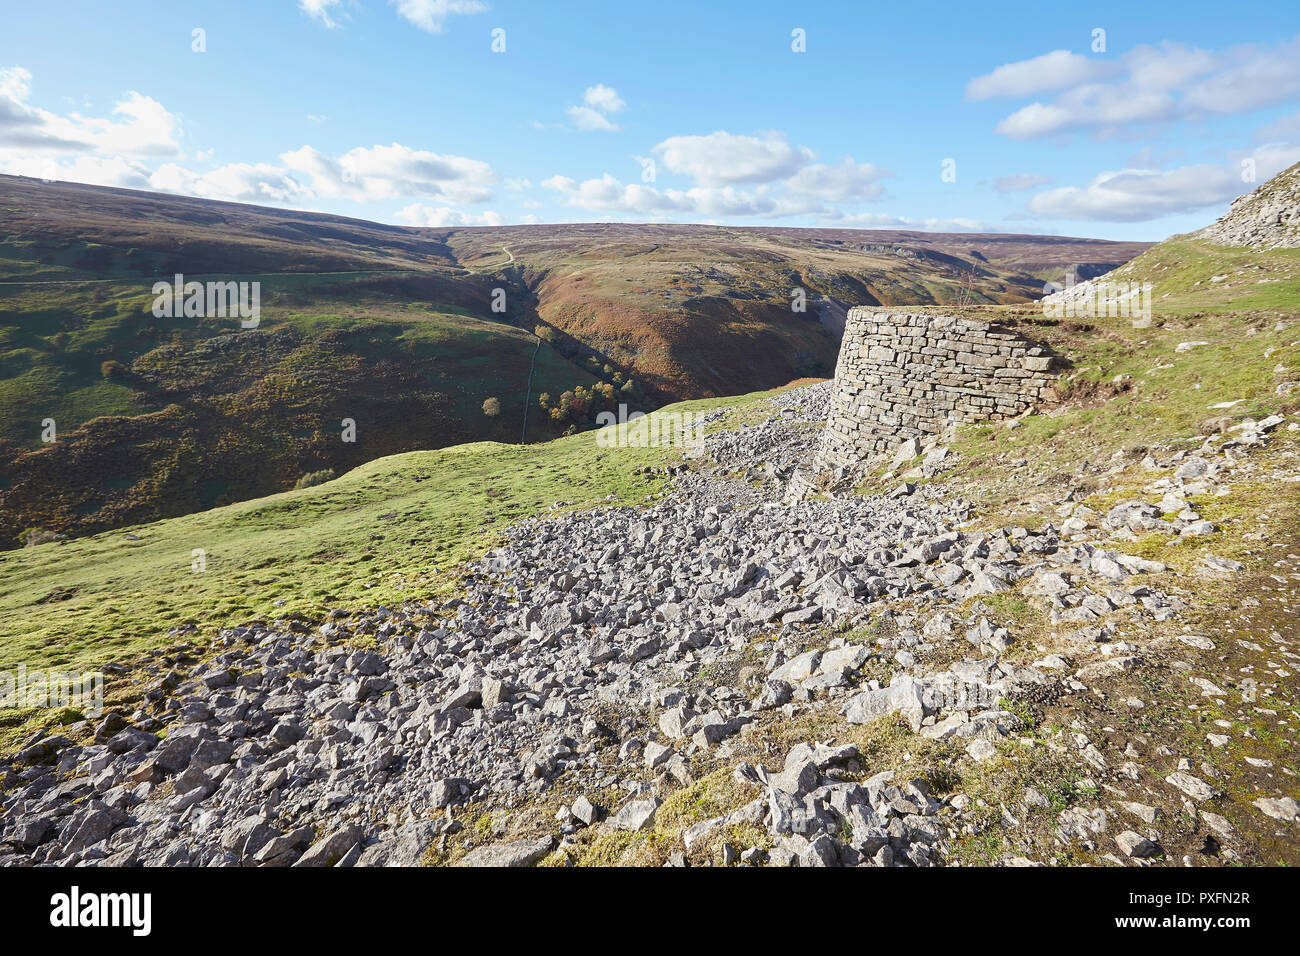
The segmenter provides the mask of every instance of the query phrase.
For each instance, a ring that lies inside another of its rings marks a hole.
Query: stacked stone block
[[[978,320],[859,307],[850,310],[835,375],[835,389],[815,465],[816,472],[858,466],[914,437],[924,442],[938,436],[951,425],[1015,417],[1053,398],[1058,360],[1049,350],[1009,329]]]

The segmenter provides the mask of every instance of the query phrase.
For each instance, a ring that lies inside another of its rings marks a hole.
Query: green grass
[[[1116,280],[1150,281],[1154,286],[1154,309],[1165,315],[1186,311],[1263,310],[1293,310],[1300,297],[1300,249],[1256,250],[1212,245],[1202,241],[1177,238],[1155,246],[1115,272]],[[1213,281],[1216,276],[1223,277],[1220,282]]]
[[[196,377],[194,356],[167,350],[178,344],[191,349],[202,341],[239,331],[236,320],[156,319],[151,314],[147,281],[0,288],[0,439],[9,438],[29,448],[39,448],[39,421],[53,416],[64,435],[103,415],[133,415],[182,394],[194,402],[205,401],[229,376],[203,376],[202,371],[221,370],[210,355]],[[284,371],[309,380],[341,367],[354,356],[375,365],[423,363],[432,384],[453,397],[455,415],[483,437],[496,437],[481,416],[481,402],[490,395],[502,398],[504,418],[520,421],[528,368],[535,341],[532,334],[496,316],[482,317],[458,305],[412,297],[446,291],[432,283],[417,288],[418,276],[353,276],[240,276],[262,281],[262,334],[290,328],[313,347],[325,336],[348,336],[357,349],[345,358],[320,348],[304,349],[296,365],[267,363],[261,375]],[[532,403],[541,390],[556,393],[598,380],[589,370],[566,360],[548,346],[539,350]],[[161,389],[136,380],[137,396],[127,384],[104,381],[100,364],[109,357],[130,365],[144,357],[139,370],[161,372]],[[246,363],[236,381],[253,370]]]
[[[1296,401],[1276,395],[1277,384],[1300,377],[1300,331],[1293,325],[1278,327],[1277,316],[1249,312],[1208,310],[1198,317],[1171,317],[1157,311],[1154,327],[1135,330],[1128,319],[1089,318],[1086,330],[1047,329],[1045,337],[1056,337],[1055,346],[1070,357],[1076,367],[1063,378],[1066,407],[1024,418],[1019,428],[1009,429],[999,423],[963,428],[952,447],[970,461],[982,460],[981,470],[1002,471],[1007,461],[1027,458],[1039,472],[1072,471],[1083,462],[1104,463],[1119,450],[1138,454],[1144,447],[1159,444],[1169,447],[1179,440],[1197,435],[1205,421],[1223,416],[1236,421],[1246,417],[1262,418]],[[1209,343],[1178,353],[1177,344],[1196,341]],[[1223,403],[1236,403],[1228,408],[1214,408]]]
[[[606,378],[616,389],[623,381],[546,345],[538,348],[531,321],[490,313],[478,315],[444,295],[472,303],[471,290],[450,288],[443,276],[262,276],[262,323],[256,331],[240,333],[236,319],[159,319],[151,316],[148,284],[144,280],[0,288],[0,548],[12,547],[32,526],[74,537],[288,490],[305,473],[330,468],[342,473],[366,461],[397,453],[481,441],[519,441],[527,405],[527,440],[540,441],[587,425],[596,408],[556,421],[537,402],[543,392],[555,397]],[[636,388],[598,403],[626,402],[636,409],[649,406]],[[106,379],[100,365],[109,359],[129,367],[130,373]],[[338,441],[343,418],[358,422],[356,442]],[[58,444],[43,443],[46,419],[56,422]],[[493,417],[482,410],[489,397],[500,407]]]
[[[297,614],[318,616],[332,608],[389,605],[438,593],[454,585],[455,564],[483,553],[504,526],[565,500],[576,506],[645,501],[660,483],[632,470],[659,463],[676,453],[669,449],[600,448],[592,431],[541,444],[523,446],[484,442],[392,456],[373,461],[323,485],[87,537],[0,554],[0,670],[17,667],[87,667],[168,642],[167,629],[192,622],[206,629]],[[701,410],[723,404],[756,402],[765,392],[739,398],[682,403],[667,410]],[[207,568],[199,573],[192,569],[194,551],[201,548]]]

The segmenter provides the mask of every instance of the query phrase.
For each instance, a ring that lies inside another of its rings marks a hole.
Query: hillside
[[[831,372],[848,306],[1026,302],[1040,297],[1045,280],[1058,279],[1074,267],[1083,278],[1109,270],[1146,248],[1147,244],[1045,237],[881,231],[590,224],[564,227],[510,227],[450,230],[437,235],[464,265],[511,262],[536,298],[541,320],[599,352],[668,399],[731,394],[780,383],[801,375],[825,375]],[[806,292],[806,313],[791,313],[792,289]]]
[[[704,452],[599,445],[589,432],[530,446],[477,444],[379,459],[318,487],[0,556],[0,648],[6,660],[78,668],[111,662],[106,719],[26,708],[3,716],[11,762],[0,768],[2,862],[200,865],[975,865],[1226,866],[1300,863],[1295,609],[1300,598],[1300,338],[1300,249],[1252,253],[1179,236],[1097,281],[1151,281],[1155,306],[1149,322],[1101,315],[1054,318],[1029,305],[968,305],[934,310],[994,320],[1048,345],[1067,363],[1056,404],[1009,422],[969,426],[912,460],[880,463],[844,495],[785,502],[785,478],[807,455],[827,411],[827,384],[670,407],[709,413]],[[133,793],[118,812],[97,809],[80,768],[93,760],[101,793]]]
[[[1252,191],[1236,198],[1227,213],[1213,224],[1193,234],[1218,245],[1267,249],[1300,247],[1300,162],[1273,177]]]
[[[1044,237],[670,226],[576,225],[432,230],[387,226],[327,215],[0,176],[0,546],[13,547],[36,535],[79,535],[286,490],[308,474],[343,471],[384,455],[480,440],[537,441],[591,426],[597,413],[622,403],[645,410],[668,401],[749,391],[832,370],[846,306],[861,303],[1019,302],[1039,295],[1042,279],[1075,267],[1085,276],[1124,262],[1145,245]],[[151,285],[180,272],[188,279],[261,282],[261,323],[241,331],[235,319],[153,318]],[[806,289],[807,311],[791,311],[791,289]],[[491,310],[496,288],[507,291],[505,312]],[[342,441],[345,418],[355,423],[355,442]]]

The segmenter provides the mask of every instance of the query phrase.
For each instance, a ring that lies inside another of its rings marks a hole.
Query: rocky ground
[[[1098,512],[1065,495],[1041,526],[991,525],[942,482],[943,449],[904,449],[888,492],[786,502],[786,481],[814,445],[831,387],[824,383],[769,398],[757,420],[715,421],[701,453],[669,469],[663,495],[649,507],[554,513],[517,524],[502,545],[464,569],[463,592],[450,601],[222,631],[210,647],[181,646],[123,666],[119,677],[142,685],[131,706],[38,739],[0,767],[0,864],[323,865],[643,863],[837,865],[1274,862],[1271,848],[1295,846],[1298,811],[1294,768],[1241,743],[1270,740],[1295,753],[1295,633],[1244,613],[1240,632],[1195,629],[1197,594],[1252,572],[1242,562],[1209,554],[1188,574],[1123,548],[1145,531],[1195,539],[1219,533],[1188,500],[1230,490],[1287,424],[1275,417],[1207,438],[1199,448],[1143,462],[1152,479],[1144,493]],[[1298,557],[1288,552],[1269,570],[1288,615],[1295,605]],[[1247,798],[1228,806],[1229,758],[1249,775]],[[1029,602],[1041,627],[1029,630],[1012,621],[1014,602]],[[1275,477],[1295,482],[1294,459]]]

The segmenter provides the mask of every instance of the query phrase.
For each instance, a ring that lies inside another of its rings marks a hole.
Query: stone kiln
[[[801,479],[816,485],[816,475],[835,469],[854,470],[907,441],[916,438],[922,443],[935,439],[954,424],[1016,417],[1053,398],[1059,360],[1049,349],[1007,328],[983,321],[940,315],[860,307],[850,310],[835,375],[835,387],[826,424],[813,465],[814,475]]]

